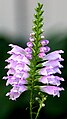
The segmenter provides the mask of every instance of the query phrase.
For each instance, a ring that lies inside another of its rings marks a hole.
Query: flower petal
[[[41,82],[45,84],[50,84],[59,86],[60,85],[60,81],[64,81],[64,79],[57,76],[51,75],[47,76],[43,76],[38,80]]]
[[[58,50],[53,52],[52,52],[46,55],[43,59],[44,60],[50,60],[48,61],[53,60],[59,59],[62,60],[60,53],[64,53],[64,51],[62,50]]]
[[[64,90],[64,88],[61,88],[56,86],[40,86],[41,91],[46,93],[50,95],[56,96],[56,94],[59,98],[60,96],[59,90],[60,91]]]

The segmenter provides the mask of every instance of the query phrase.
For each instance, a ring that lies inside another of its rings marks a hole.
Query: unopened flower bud
[[[45,55],[46,54],[42,52],[38,54],[39,58],[43,58]]]
[[[38,100],[40,98],[36,97],[35,100]]]
[[[30,34],[31,37],[35,35],[35,33],[33,32],[31,33]]]
[[[30,54],[26,54],[26,56],[28,59],[32,59],[32,55]]]
[[[27,48],[29,47],[25,48],[26,53],[32,53],[32,52],[31,48]]]
[[[30,48],[34,47],[33,46],[32,42],[27,42],[27,46]]]
[[[50,42],[47,40],[41,40],[42,47],[43,46],[44,46],[48,44]]]
[[[29,39],[31,42],[35,41],[33,40],[35,39],[30,37]]]
[[[42,34],[41,38],[43,39],[44,37]]]
[[[42,106],[43,107],[46,105],[43,103]]]

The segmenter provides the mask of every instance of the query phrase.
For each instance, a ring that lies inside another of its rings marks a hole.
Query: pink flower
[[[11,92],[9,92],[5,95],[11,97],[8,99],[16,100],[16,98],[18,98],[21,94],[23,92],[27,90],[25,86],[23,85],[16,85],[9,91]]]
[[[42,76],[40,79],[40,83],[41,81],[44,85],[45,84],[49,85],[50,84],[59,86],[60,85],[60,81],[64,81],[64,79],[57,76],[51,75],[47,75],[49,76]]]
[[[45,53],[43,52],[41,52],[38,54],[39,58],[43,58],[45,55]]]
[[[20,96],[22,92],[26,91],[27,89],[25,85],[26,83],[27,85],[27,80],[25,80],[29,77],[29,73],[28,72],[30,69],[28,65],[30,65],[30,62],[27,56],[26,57],[28,51],[28,56],[31,52],[31,51],[28,47],[26,50],[16,45],[10,44],[9,46],[13,47],[12,48],[12,50],[7,53],[11,54],[11,56],[5,61],[9,63],[5,68],[7,68],[8,69],[7,76],[3,77],[3,79],[7,80],[6,85],[7,87],[9,84],[14,88],[11,89],[9,93],[8,93],[5,95],[10,97],[10,99],[15,100]]]
[[[56,94],[59,98],[60,97],[60,93],[59,92],[65,89],[63,88],[62,88],[55,86],[40,86],[41,91],[49,94],[50,95],[56,96]]]
[[[64,90],[64,89],[59,87],[61,83],[61,81],[64,81],[64,79],[57,76],[56,75],[57,73],[61,74],[61,72],[60,68],[64,68],[63,67],[60,62],[65,60],[63,58],[62,59],[60,54],[65,52],[62,50],[57,50],[53,52],[49,53],[46,53],[51,49],[48,47],[44,45],[46,45],[50,42],[47,40],[42,40],[41,42],[42,46],[40,48],[40,53],[38,54],[39,58],[42,58],[43,63],[40,64],[42,64],[42,68],[40,69],[39,74],[42,76],[39,78],[39,82],[43,83],[43,85],[45,84],[45,86],[44,86],[40,86],[41,91],[42,91],[51,95],[56,96],[56,94],[59,98],[60,94],[59,91]]]
[[[6,60],[4,61],[8,62],[8,65],[4,68],[7,68],[8,69],[7,74],[7,76],[4,76],[3,79],[7,80],[6,85],[6,86],[11,85],[12,87],[12,88],[6,95],[7,97],[8,95],[10,99],[15,100],[22,94],[22,92],[26,91],[28,88],[27,86],[28,82],[27,78],[29,78],[30,74],[29,75],[30,68],[30,64],[31,64],[30,60],[34,57],[32,57],[33,53],[32,55],[34,49],[33,48],[34,44],[33,46],[34,43],[33,34],[31,34],[30,41],[31,42],[27,42],[27,45],[28,47],[24,49],[16,45],[11,44],[8,46],[11,46],[12,50],[8,52],[11,56]],[[50,95],[56,96],[56,94],[59,98],[60,94],[60,91],[65,89],[62,89],[64,88],[59,87],[61,83],[61,81],[65,81],[64,80],[61,76],[61,78],[55,74],[57,74],[57,73],[61,74],[61,72],[60,68],[64,68],[63,67],[60,62],[64,60],[61,56],[62,55],[60,54],[65,52],[61,50],[59,50],[49,53],[47,52],[51,49],[47,46],[46,45],[50,42],[47,40],[41,40],[41,45],[42,45],[39,49],[39,51],[38,56],[40,60],[41,58],[42,64],[41,62],[41,67],[42,68],[38,69],[38,73],[37,76],[39,73],[40,78],[39,78],[38,82],[40,82],[44,85],[43,86],[39,86],[41,91],[46,93]],[[43,38],[42,36],[41,38]]]
[[[40,52],[44,52],[45,53],[51,50],[50,49],[47,45],[46,47],[40,47]]]
[[[27,42],[27,46],[30,48],[34,47],[33,46],[32,42]]]
[[[48,44],[50,42],[47,40],[41,40],[42,47],[43,46],[44,46]]]

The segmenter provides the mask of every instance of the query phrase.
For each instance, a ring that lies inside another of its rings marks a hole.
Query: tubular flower
[[[30,65],[30,62],[28,58],[27,59],[27,54],[31,53],[31,51],[28,50],[28,53],[27,52],[26,50],[16,45],[10,44],[9,46],[13,47],[12,48],[12,50],[8,52],[11,56],[5,61],[9,63],[5,68],[9,69],[7,73],[7,76],[6,76],[2,78],[6,80],[7,78],[6,86],[10,85],[8,84],[12,85],[12,88],[9,93],[8,93],[5,95],[10,97],[10,99],[15,100],[19,97],[21,93],[27,90],[27,87],[24,85],[27,84],[26,78],[30,77],[29,76],[29,73],[28,72],[30,69],[28,65]]]
[[[59,98],[60,94],[59,91],[64,90],[61,86],[61,88],[59,87],[60,83],[60,81],[64,81],[64,79],[59,77],[60,76],[53,75],[57,73],[61,74],[60,68],[63,68],[63,66],[59,63],[65,59],[61,58],[61,55],[60,54],[65,52],[61,50],[58,50],[53,52],[46,54],[46,50],[45,52],[44,50],[45,55],[44,55],[41,57],[44,62],[42,64],[43,68],[41,68],[39,73],[41,76],[39,80],[39,82],[40,82],[42,83],[46,85],[44,86],[40,86],[41,91],[42,91],[51,95],[56,96],[56,94]],[[42,43],[41,43],[43,47],[43,44],[45,48],[46,43],[45,45],[45,40],[44,39],[44,44]],[[40,49],[40,53],[42,53],[43,53],[43,51],[41,52],[41,51]]]
[[[20,96],[22,92],[26,91],[28,89],[26,85],[27,83],[28,85],[28,81],[25,79],[29,78],[30,65],[31,65],[30,61],[34,59],[32,59],[33,53],[32,55],[33,50],[32,52],[33,45],[32,45],[34,41],[30,42],[32,43],[28,42],[27,45],[28,47],[24,49],[16,45],[10,44],[9,46],[13,47],[12,48],[12,50],[8,52],[11,56],[5,61],[9,63],[5,68],[9,69],[7,73],[7,76],[3,77],[3,79],[7,79],[6,86],[10,85],[8,84],[12,85],[12,89],[5,95],[10,97],[10,99],[15,100]],[[40,77],[38,80],[39,83],[40,81],[43,85],[44,86],[39,86],[41,91],[49,94],[55,96],[57,95],[59,98],[60,94],[59,91],[64,90],[62,87],[59,87],[60,83],[61,85],[60,81],[64,81],[65,80],[61,77],[55,75],[53,75],[57,73],[61,74],[60,68],[64,68],[63,67],[60,63],[60,61],[62,61],[65,59],[61,58],[60,52],[61,53],[65,53],[61,50],[59,50],[46,54],[48,52],[50,48],[46,47],[45,45],[49,42],[48,41],[47,39],[47,43],[43,39],[44,44],[41,42],[42,47],[41,45],[40,50],[38,56],[38,57],[42,59],[43,63],[41,63],[42,67],[39,71],[38,73]],[[32,39],[31,37],[30,39]],[[43,52],[43,56],[42,54]],[[47,52],[46,51],[47,49]],[[42,55],[39,55],[40,54]]]
[[[30,35],[29,41],[27,43],[27,47],[24,49],[16,45],[11,44],[8,46],[11,46],[12,50],[7,52],[7,54],[8,52],[11,56],[5,61],[9,63],[8,64],[5,68],[7,68],[8,69],[7,74],[7,76],[4,76],[3,79],[7,80],[6,85],[6,86],[11,85],[12,87],[12,89],[5,95],[10,97],[10,99],[15,100],[21,95],[23,91],[30,90],[33,94],[33,90],[37,90],[38,92],[38,88],[42,93],[44,92],[50,95],[56,96],[56,94],[59,98],[60,94],[59,92],[62,90],[65,90],[61,87],[59,87],[61,83],[61,81],[63,81],[65,80],[61,77],[57,76],[57,73],[61,74],[61,72],[60,68],[64,68],[63,67],[60,62],[64,60],[65,59],[61,58],[61,53],[65,53],[64,52],[63,50],[57,50],[50,53],[47,53],[51,50],[50,49],[47,45],[48,45],[49,41],[44,38],[42,27],[43,25],[42,21],[43,21],[42,15],[43,13],[42,7],[44,6],[42,4],[38,3],[38,5],[35,10],[36,12],[36,14],[34,14],[34,18],[33,23],[34,25],[32,29],[33,31]]]

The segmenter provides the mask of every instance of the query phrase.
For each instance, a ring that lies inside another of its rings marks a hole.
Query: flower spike
[[[58,77],[53,75],[57,73],[61,74],[61,72],[59,68],[63,68],[63,66],[59,63],[64,60],[63,59],[60,54],[65,52],[61,50],[54,51],[50,53],[48,53],[50,50],[50,48],[46,45],[50,42],[44,38],[42,27],[43,27],[43,22],[42,24],[43,19],[42,15],[43,13],[43,9],[42,11],[43,4],[38,3],[38,6],[35,8],[36,14],[34,14],[34,18],[33,23],[34,25],[32,29],[33,31],[30,35],[29,41],[27,43],[27,48],[24,49],[16,45],[10,44],[8,45],[11,46],[12,50],[7,52],[11,55],[7,60],[5,61],[9,63],[6,67],[4,67],[8,69],[7,76],[5,77],[3,77],[3,79],[7,79],[7,81],[6,85],[12,85],[12,87],[11,91],[6,95],[11,97],[10,98],[10,99],[15,100],[20,96],[21,92],[24,92],[25,90],[32,89],[36,86],[37,82],[41,82],[44,85],[45,83],[45,86],[42,86],[39,85],[40,90],[46,93],[51,94],[55,96],[54,93],[54,88],[59,92],[55,95],[59,95],[57,94],[64,88],[59,88],[58,86],[60,85],[60,81],[64,81],[63,78]],[[37,67],[39,64],[40,66],[39,71]],[[21,88],[22,91],[18,90]],[[51,90],[50,92],[46,90]],[[16,89],[17,86],[17,91]],[[40,63],[41,62],[43,63]],[[50,86],[51,85],[53,86]],[[22,88],[23,87],[25,88]]]
[[[30,35],[29,41],[27,43],[27,47],[24,49],[18,46],[13,44],[9,44],[9,45],[12,49],[13,50],[6,52],[9,53],[11,55],[8,59],[4,60],[9,64],[4,68],[7,68],[8,69],[7,74],[7,76],[4,76],[3,79],[7,80],[6,85],[6,86],[11,85],[12,87],[12,89],[5,95],[10,97],[8,98],[14,100],[15,100],[25,91],[29,90],[30,92],[30,115],[31,119],[32,119],[32,107],[34,100],[37,100],[39,104],[39,108],[37,113],[35,119],[37,119],[39,112],[43,106],[45,106],[44,102],[47,98],[47,94],[50,95],[56,96],[60,97],[60,91],[64,90],[64,88],[62,87],[60,87],[61,81],[63,81],[65,80],[61,77],[56,75],[58,74],[56,73],[61,74],[61,69],[59,69],[64,67],[61,65],[61,61],[65,61],[64,60],[61,56],[62,52],[63,53],[65,52],[62,50],[57,50],[50,53],[49,54],[50,49],[51,48],[47,46],[49,42],[49,40],[45,39],[44,35],[43,34],[43,16],[42,16],[44,11],[42,10],[43,6],[43,4],[38,3],[38,5],[35,9],[36,13],[34,15],[33,25],[32,30],[33,31]],[[35,98],[33,97],[35,96],[34,94],[35,90],[37,94]]]

